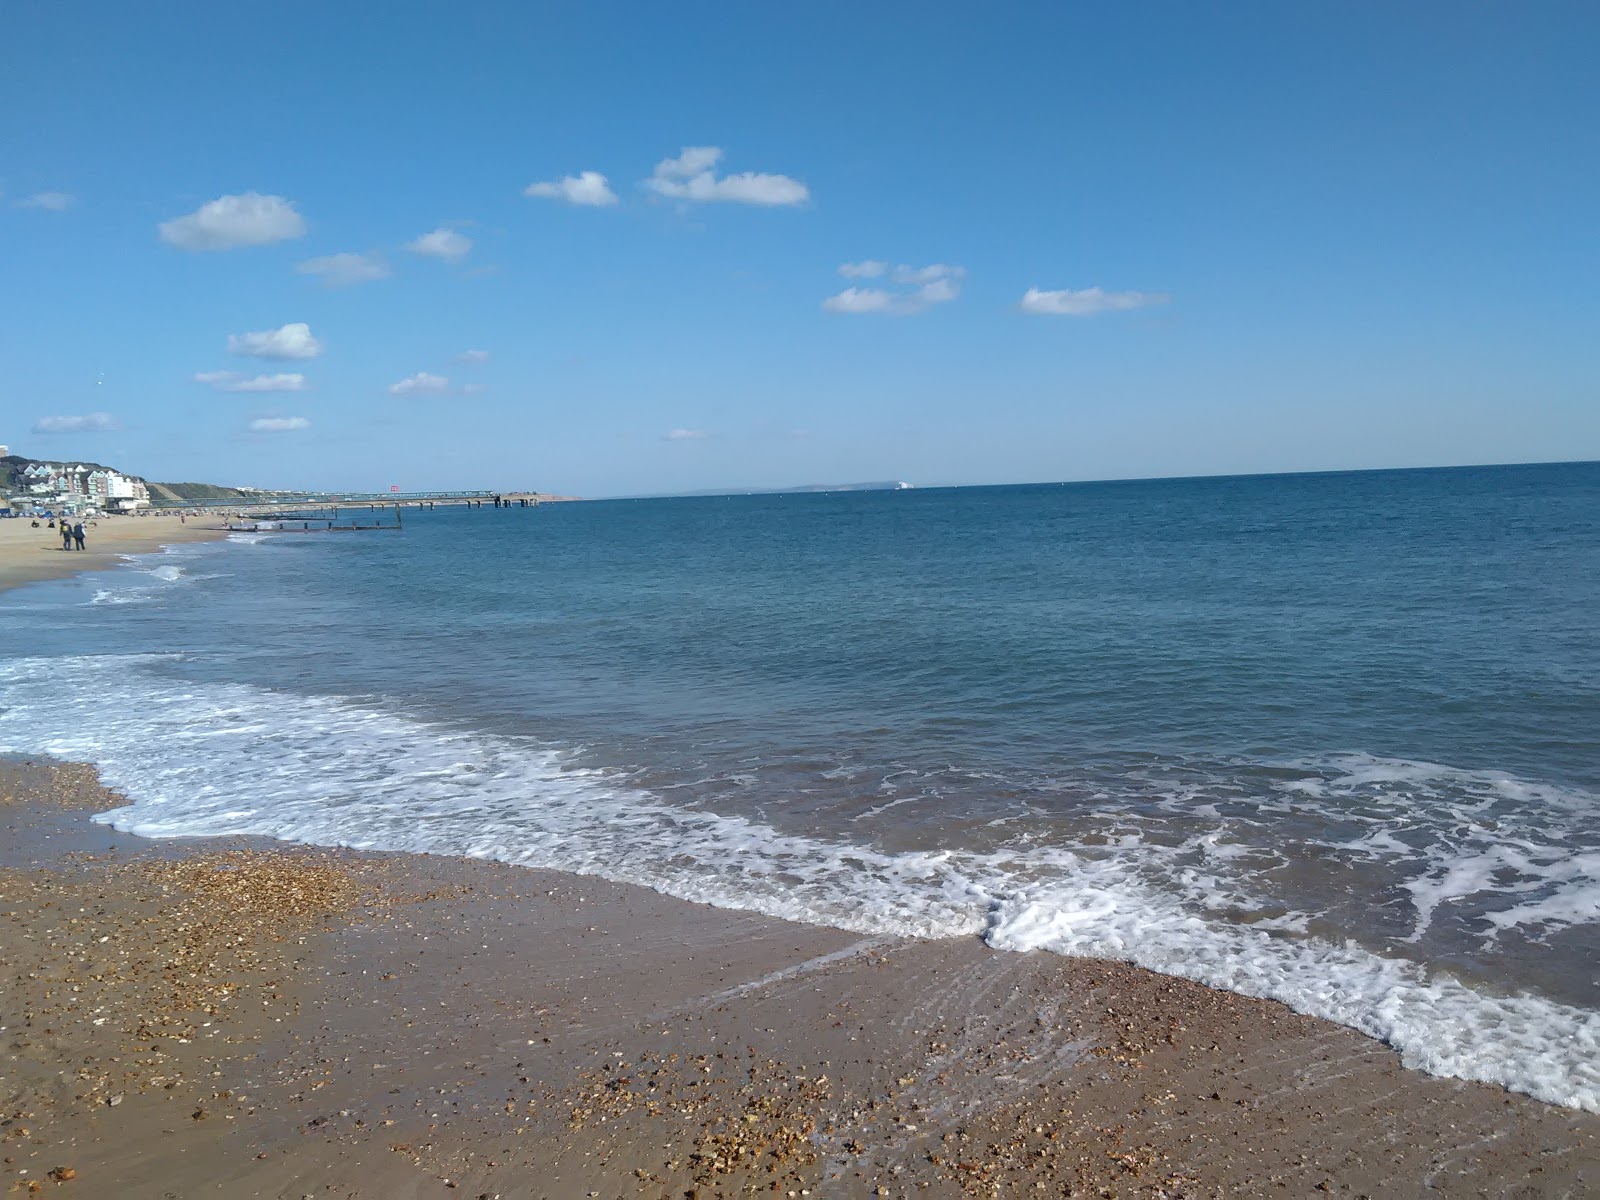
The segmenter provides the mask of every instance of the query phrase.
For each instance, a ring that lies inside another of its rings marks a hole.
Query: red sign
[[[397,486],[399,485],[391,484],[388,490],[392,493],[398,493],[401,489]]]

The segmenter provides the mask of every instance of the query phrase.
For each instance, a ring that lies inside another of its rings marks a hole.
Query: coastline
[[[76,574],[113,567],[126,555],[155,552],[171,544],[222,539],[228,532],[205,517],[178,523],[168,517],[107,517],[87,531],[85,551],[62,551],[57,531],[44,525],[34,529],[29,518],[14,518],[0,521],[0,592],[31,583],[69,577]]]
[[[0,957],[9,1004],[4,1055],[7,1184],[53,1188],[51,1170],[92,1194],[115,1183],[119,1195],[287,1195],[332,1186],[340,1195],[719,1196],[759,1191],[831,1196],[1393,1194],[1579,1194],[1600,1178],[1600,1118],[1479,1084],[1435,1078],[1402,1068],[1392,1050],[1344,1027],[1123,964],[988,949],[975,939],[929,942],[855,935],[682,902],[633,886],[467,859],[315,850],[250,839],[149,842],[88,822],[90,812],[119,804],[86,766],[0,759],[0,817],[9,831],[0,865]]]

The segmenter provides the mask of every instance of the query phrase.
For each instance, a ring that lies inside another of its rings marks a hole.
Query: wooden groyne
[[[390,516],[388,510],[370,506],[366,511],[372,515],[365,516],[338,509],[240,513],[229,519],[225,527],[232,532],[266,532],[281,533],[318,532],[345,532],[383,530],[403,531],[403,517],[397,504]]]

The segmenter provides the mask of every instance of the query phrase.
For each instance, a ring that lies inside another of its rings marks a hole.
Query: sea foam
[[[1551,1102],[1600,1112],[1600,1014],[1530,994],[1493,994],[1411,961],[1296,933],[1305,914],[1246,924],[1221,919],[1218,909],[1252,907],[1229,868],[1236,849],[1210,834],[1189,845],[1215,867],[1152,876],[1148,861],[1164,851],[1127,832],[1091,849],[1030,843],[979,853],[957,848],[892,853],[867,845],[787,833],[761,821],[671,803],[602,772],[578,767],[571,752],[539,741],[453,729],[350,699],[282,694],[243,684],[186,682],[163,672],[159,658],[78,656],[0,662],[0,750],[93,762],[133,803],[95,818],[147,838],[247,834],[305,843],[478,857],[641,884],[680,898],[862,932],[938,937],[982,934],[993,947],[1120,959],[1241,993],[1273,999],[1386,1040],[1409,1065],[1432,1073],[1499,1084]],[[1353,777],[1449,769],[1356,758],[1291,788],[1298,794],[1355,787]],[[1516,785],[1496,776],[1488,790]],[[1375,827],[1369,850],[1385,846]],[[1562,868],[1577,877],[1587,864]]]

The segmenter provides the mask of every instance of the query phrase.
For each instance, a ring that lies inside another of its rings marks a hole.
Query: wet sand
[[[122,555],[153,552],[168,544],[226,537],[220,518],[196,517],[182,522],[176,517],[155,516],[133,517],[104,517],[94,526],[86,526],[85,551],[62,551],[59,533],[42,523],[33,529],[30,518],[0,519],[0,591],[37,581],[66,577],[84,571],[103,569],[116,565]]]
[[[1491,1086],[1431,1078],[1402,1068],[1391,1051],[1357,1033],[1285,1009],[1118,964],[991,951],[978,942],[875,939],[687,904],[638,888],[469,860],[300,849],[246,839],[149,843],[88,823],[89,812],[118,803],[85,766],[0,761],[0,1159],[0,1181],[12,1191],[124,1197],[728,1197],[756,1192],[784,1196],[1581,1196],[1600,1182],[1600,1117],[1545,1105]]]

